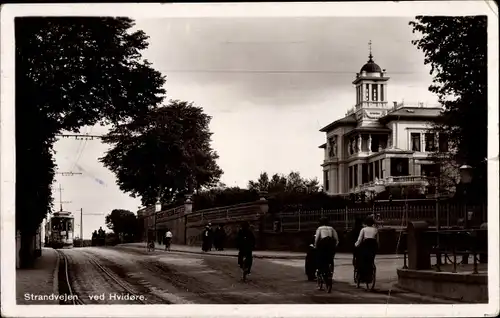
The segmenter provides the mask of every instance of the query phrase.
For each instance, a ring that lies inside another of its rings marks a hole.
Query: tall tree
[[[105,217],[106,226],[116,234],[119,235],[124,235],[133,236],[137,234],[138,230],[138,225],[137,221],[136,216],[133,212],[127,210],[119,209],[115,209]]]
[[[431,66],[431,72],[434,76],[433,83],[428,89],[437,95],[440,103],[444,106],[444,110],[437,123],[435,129],[439,132],[447,132],[453,151],[453,159],[460,164],[467,164],[474,167],[474,182],[479,186],[474,188],[480,193],[486,193],[486,188],[487,124],[487,16],[479,16],[444,17],[439,16],[418,16],[410,24],[413,28],[413,33],[418,32],[423,36],[419,39],[411,42],[426,54],[424,63]]]
[[[169,203],[178,196],[205,187],[215,186],[223,172],[216,163],[218,155],[210,146],[212,132],[209,131],[210,116],[204,114],[202,108],[194,106],[190,103],[176,100],[171,102],[168,106],[162,107],[150,112],[145,116],[115,127],[103,138],[104,142],[112,146],[100,160],[105,166],[115,173],[118,185],[122,191],[130,193],[132,197],[140,196],[143,205],[154,204],[160,195],[162,203]]]
[[[81,127],[98,123],[113,124],[129,120],[161,103],[165,92],[162,87],[165,81],[162,75],[153,69],[147,61],[142,61],[140,52],[148,47],[147,36],[141,31],[129,31],[135,24],[128,18],[33,17],[15,18],[16,72],[15,81],[16,121],[16,228],[24,234],[32,234],[53,206],[51,185],[53,181],[56,166],[53,158],[55,135],[64,130],[77,132]]]
[[[270,193],[301,192],[305,190],[309,192],[319,192],[319,182],[316,178],[314,179],[307,179],[302,177],[299,172],[291,171],[287,176],[278,174],[275,174],[269,179],[267,172],[261,173],[258,180],[254,181],[250,180],[248,184],[248,189],[253,190],[262,191],[266,191]]]

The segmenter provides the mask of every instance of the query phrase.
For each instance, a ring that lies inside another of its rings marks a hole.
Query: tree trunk
[[[23,268],[28,268],[33,267],[35,259],[35,245],[34,238],[35,240],[34,234],[30,233],[25,233],[21,232],[21,238],[20,236],[21,242],[20,255],[20,267]]]

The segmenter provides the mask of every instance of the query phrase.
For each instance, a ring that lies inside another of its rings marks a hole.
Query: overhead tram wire
[[[83,144],[79,154],[78,155],[74,163],[73,168],[74,169],[78,163],[85,149],[88,139],[89,138],[84,138]],[[90,127],[90,129],[88,133],[92,133],[92,128],[94,127]]]
[[[233,70],[199,69],[187,69],[183,70],[179,69],[158,69],[163,73],[216,73],[225,74],[223,73],[232,74],[295,74],[340,74],[351,75],[357,71],[344,71],[322,70]],[[388,71],[388,73],[393,74],[419,74],[419,72],[409,71]]]

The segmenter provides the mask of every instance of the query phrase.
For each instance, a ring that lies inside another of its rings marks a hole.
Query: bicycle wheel
[[[331,293],[333,284],[333,273],[331,269],[326,274],[325,276],[326,280],[327,293]]]
[[[373,290],[375,286],[376,282],[376,266],[377,265],[373,264],[373,277],[371,285],[371,290]]]
[[[242,273],[242,280],[245,281],[246,281],[247,273],[248,275],[247,262],[247,258],[245,257],[243,257],[242,262],[242,267],[241,265]]]

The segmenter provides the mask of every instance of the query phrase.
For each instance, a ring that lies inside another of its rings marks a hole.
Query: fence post
[[[347,231],[349,223],[348,214],[348,208],[346,205],[345,210],[345,228]]]
[[[323,217],[323,208],[321,208],[320,216]]]
[[[298,215],[298,231],[300,231],[301,227],[301,211],[299,208]]]

